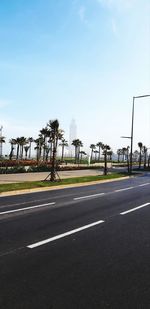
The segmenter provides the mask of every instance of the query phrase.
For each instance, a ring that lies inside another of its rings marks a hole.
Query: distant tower
[[[0,129],[0,157],[2,157],[2,132],[3,126],[1,126]]]
[[[74,147],[75,146],[71,145],[73,140],[77,138],[77,128],[75,120],[76,119],[72,119],[71,123],[70,123],[69,138],[69,153],[71,157],[73,155]]]

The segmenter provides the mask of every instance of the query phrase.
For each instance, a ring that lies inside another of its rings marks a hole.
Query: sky
[[[24,136],[38,138],[39,130],[46,126],[48,120],[58,119],[61,127],[65,132],[64,137],[69,140],[69,126],[72,118],[76,119],[77,129],[77,136],[83,143],[86,150],[91,143],[103,142],[110,145],[114,150],[130,145],[130,140],[121,138],[121,136],[130,136],[131,130],[132,97],[140,95],[150,94],[150,0],[144,0],[6,0],[0,0],[0,123],[3,127],[3,134],[6,138],[5,153],[10,151],[9,139]],[[138,149],[136,144],[140,141],[150,148],[150,97],[135,100],[134,145],[134,149]]]

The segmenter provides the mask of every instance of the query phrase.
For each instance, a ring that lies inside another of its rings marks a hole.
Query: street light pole
[[[134,105],[135,97],[133,97],[132,112],[132,120],[131,124],[132,122],[131,127],[131,139],[130,154],[130,173],[132,173],[132,161],[133,147],[133,133],[134,119]]]
[[[132,115],[131,130],[131,144],[130,159],[130,174],[132,174],[132,165],[133,161],[132,163],[133,149],[133,137],[134,121],[134,107],[135,99],[141,98],[150,97],[150,94],[146,95],[142,95],[133,97],[132,110]]]

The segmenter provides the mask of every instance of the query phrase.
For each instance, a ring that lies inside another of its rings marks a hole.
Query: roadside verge
[[[4,184],[0,185],[0,196],[6,196],[22,194],[26,194],[30,193],[46,191],[62,189],[76,187],[85,186],[94,184],[98,184],[106,182],[110,182],[119,180],[123,180],[131,177],[132,176],[127,176],[127,174],[120,174],[114,173],[116,174],[112,174],[105,176],[92,176],[80,177],[64,179],[61,181],[59,181],[52,183],[50,181],[46,181],[28,182]]]

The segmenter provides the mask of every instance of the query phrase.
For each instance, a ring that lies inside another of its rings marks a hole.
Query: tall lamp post
[[[133,136],[134,120],[134,107],[135,99],[145,98],[146,97],[150,97],[150,94],[146,95],[134,96],[133,98],[132,111],[132,115],[131,130],[131,146],[130,150],[131,148],[130,155],[130,172],[132,175],[132,165],[133,161],[132,163],[133,148]]]

